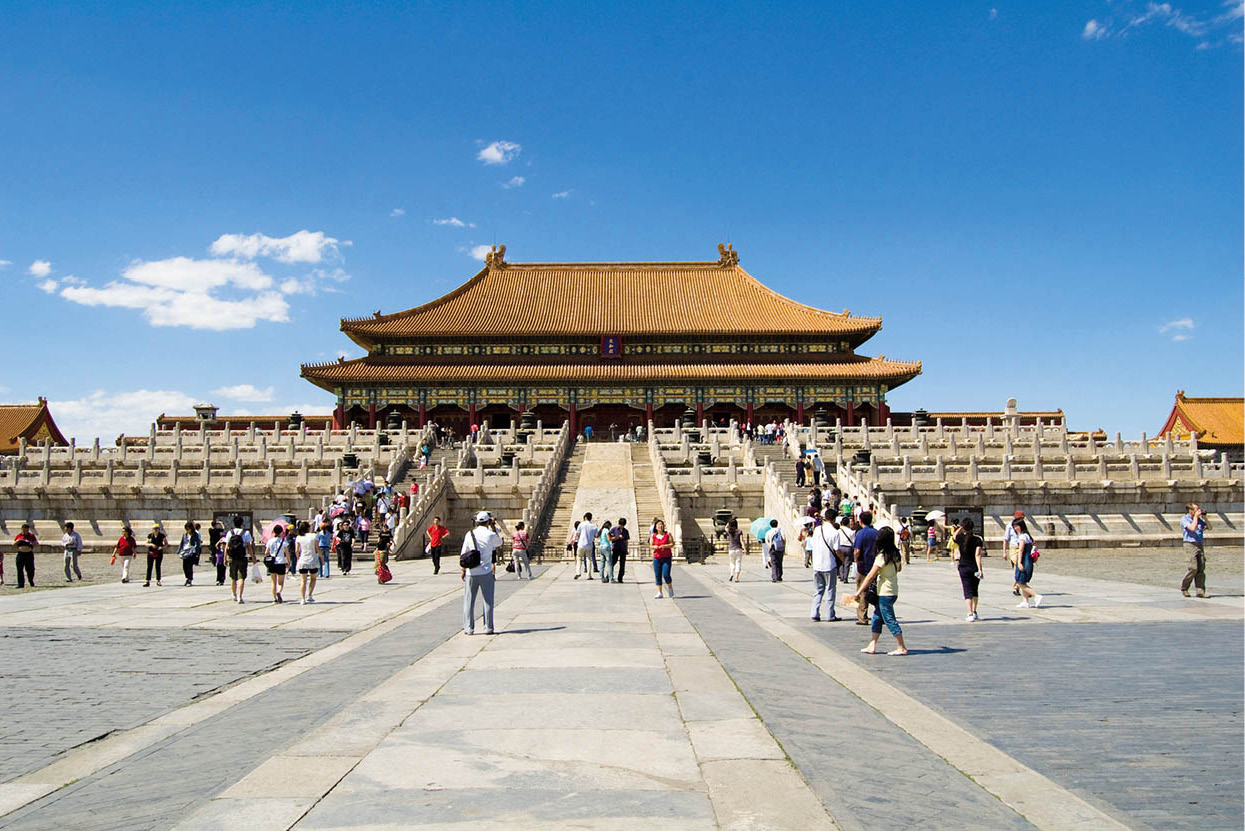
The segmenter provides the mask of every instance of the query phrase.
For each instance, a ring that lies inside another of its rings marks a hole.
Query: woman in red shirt
[[[123,583],[129,583],[129,568],[137,547],[136,541],[131,528],[128,525],[124,527],[123,532],[114,550],[114,556],[122,559],[122,569],[121,578]]]
[[[663,598],[662,588],[663,578],[670,598],[674,597],[671,572],[673,539],[662,520],[657,520],[650,541],[653,554],[653,567],[656,581],[657,591],[655,598]]]

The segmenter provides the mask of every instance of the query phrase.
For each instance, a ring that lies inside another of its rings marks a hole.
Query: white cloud
[[[992,20],[997,19],[998,13],[997,8],[991,8],[989,12],[989,18]]]
[[[189,414],[196,401],[194,397],[179,391],[150,390],[142,389],[137,391],[113,393],[98,390],[82,398],[49,402],[49,408],[65,436],[77,437],[79,444],[85,444],[97,437],[108,444],[122,434],[140,435],[148,433],[151,424],[159,414]]]
[[[49,294],[54,294],[58,286],[58,282],[54,279],[49,278],[37,284],[37,288]]]
[[[270,257],[286,263],[319,263],[327,256],[340,256],[339,246],[350,246],[350,241],[342,242],[319,231],[301,230],[287,237],[275,238],[260,234],[245,235],[239,234],[223,234],[210,247],[211,253],[219,258],[232,256],[250,260],[259,256]]]
[[[1108,32],[1106,27],[1095,19],[1091,19],[1085,23],[1081,36],[1084,40],[1097,40],[1106,37]]]
[[[388,216],[393,217],[400,217],[405,215],[405,210],[401,208],[393,208]]]
[[[463,221],[454,216],[446,218],[433,219],[432,224],[440,226],[448,226],[462,228],[475,228],[476,224]]]
[[[522,150],[521,145],[510,141],[498,140],[486,145],[480,149],[476,158],[487,165],[498,165],[508,163],[519,156]]]
[[[262,389],[258,388],[251,384],[238,384],[240,385],[225,386],[211,391],[214,395],[235,401],[248,402],[271,402],[274,398],[274,387],[270,386]]]
[[[1171,340],[1175,342],[1187,341],[1191,337],[1189,333],[1195,328],[1195,322],[1190,318],[1187,317],[1171,321],[1159,327],[1158,331],[1162,334],[1172,333]]]
[[[0,269],[6,268],[8,266],[12,264],[12,261],[8,260],[0,259]]]
[[[465,250],[472,258],[482,262],[484,261],[491,248],[489,245],[480,244]]]
[[[525,183],[526,179],[521,176],[513,176],[508,182],[500,184],[503,189],[511,189],[520,187]]]
[[[28,271],[29,274],[36,277],[45,277],[49,275],[51,270],[51,262],[43,260],[36,260],[29,266]]]
[[[563,191],[552,194],[552,198],[557,199],[564,199],[570,196],[574,189],[568,189]]]

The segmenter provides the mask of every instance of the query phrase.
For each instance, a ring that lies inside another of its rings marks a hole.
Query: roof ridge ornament
[[[485,255],[485,262],[487,267],[501,269],[507,267],[504,258],[507,246],[494,244]]]
[[[719,243],[717,247],[719,254],[719,259],[717,262],[720,267],[731,267],[738,266],[739,260],[739,256],[737,252],[730,243],[724,244]]]

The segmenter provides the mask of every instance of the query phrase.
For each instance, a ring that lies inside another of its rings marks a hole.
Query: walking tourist
[[[271,538],[265,549],[263,564],[271,581],[272,599],[274,603],[283,603],[282,591],[289,563],[289,558],[292,542],[287,535],[287,528],[279,523],[273,527]]]
[[[167,542],[167,536],[157,522],[148,536],[148,543],[146,577],[143,587],[150,586],[153,568],[155,572],[157,586],[162,586],[162,577],[161,572],[165,546]]]
[[[300,605],[314,603],[314,590],[320,567],[321,557],[327,557],[327,552],[321,553],[319,536],[312,531],[311,524],[304,521],[299,523],[295,549],[296,557],[295,565],[300,579]]]
[[[16,557],[18,588],[24,588],[26,581],[33,588],[35,587],[34,574],[34,556],[38,541],[28,523],[23,523],[18,534],[14,537],[14,544]]]
[[[233,600],[240,604],[243,603],[243,592],[248,576],[248,563],[254,559],[252,534],[243,528],[243,518],[236,514],[233,519],[233,527],[224,537],[223,544],[227,560]]]
[[[610,539],[612,544],[614,561],[617,568],[616,582],[620,584],[624,582],[626,562],[629,546],[630,531],[626,528],[626,518],[622,516],[611,530]]]
[[[431,557],[435,575],[439,573],[444,541],[450,531],[442,523],[441,516],[434,516],[432,523],[426,531],[429,541],[427,552]]]
[[[738,582],[742,567],[742,562],[745,552],[745,544],[743,534],[739,527],[737,518],[732,517],[726,526],[729,569],[728,581]]]
[[[911,549],[911,525],[908,517],[900,517],[900,526],[898,538],[905,565],[910,563]]]
[[[333,544],[332,524],[326,520],[320,523],[316,537],[316,541],[320,556],[319,559],[318,578],[329,579],[331,555]]]
[[[1015,531],[1016,545],[1014,549],[1015,556],[1014,565],[1015,569],[1014,578],[1022,599],[1017,608],[1040,607],[1043,597],[1030,588],[1034,567],[1034,554],[1035,548],[1024,519],[1017,518],[1012,521],[1012,527]]]
[[[902,556],[895,542],[894,529],[885,527],[876,533],[876,549],[878,556],[870,568],[861,584],[862,588],[849,597],[848,601],[856,603],[859,609],[867,609],[868,605],[862,596],[876,584],[875,610],[871,622],[872,636],[868,645],[860,652],[875,655],[884,622],[896,641],[898,647],[887,655],[904,657],[908,652],[894,610],[899,588],[898,573],[902,568]]]
[[[984,553],[984,542],[981,537],[974,534],[974,520],[965,516],[959,522],[955,538],[958,554],[956,565],[963,591],[966,608],[966,622],[974,622],[978,620],[978,597],[980,581],[984,578],[984,568],[982,560]]]
[[[570,527],[566,543],[566,551],[569,557],[577,560],[578,543],[580,520],[575,520]]]
[[[812,621],[820,621],[823,600],[828,602],[827,621],[838,621],[835,605],[837,593],[838,573],[838,561],[836,551],[837,529],[829,522],[825,522],[811,531],[812,550],[812,564],[814,584],[813,602],[810,616]]]
[[[802,456],[795,461],[795,482],[797,488],[804,488],[806,484],[806,465]]]
[[[785,554],[786,540],[779,528],[778,519],[772,519],[770,525],[770,529],[766,534],[765,541],[771,573],[771,582],[781,582],[783,574],[783,561]]]
[[[361,514],[357,520],[357,525],[358,541],[361,549],[366,549],[371,529],[371,522],[366,515]]]
[[[802,545],[805,554],[804,563],[805,568],[811,568],[813,543],[812,536],[815,525],[820,518],[819,514],[810,506],[809,510],[809,515],[801,519],[801,526],[798,536],[798,540]]]
[[[1012,524],[1008,523],[1004,531],[1004,538],[1003,542],[1004,554],[1008,561],[1014,563],[1017,561],[1017,552],[1019,548],[1018,535]],[[1019,519],[1027,522],[1027,518],[1026,513],[1022,510],[1016,510],[1013,515],[1013,520]],[[1017,596],[1021,595],[1018,583],[1013,583],[1013,594]]]
[[[614,569],[612,545],[610,534],[612,523],[607,519],[603,523],[597,538],[597,550],[600,557],[600,565],[601,579],[603,583],[611,583]]]
[[[596,525],[592,523],[592,512],[586,512],[578,528],[577,539],[577,551],[576,572],[573,579],[578,579],[582,573],[587,573],[587,580],[593,580],[592,575],[597,569],[595,550],[597,536],[599,531]]]
[[[1181,518],[1182,545],[1188,566],[1186,573],[1181,583],[1181,593],[1188,598],[1190,586],[1195,584],[1198,598],[1206,598],[1204,536],[1207,525],[1205,514],[1198,503],[1189,503],[1186,507],[1186,514]]]
[[[335,542],[339,571],[345,576],[349,575],[352,567],[354,536],[353,524],[348,514],[339,522]]]
[[[833,514],[831,509],[827,509],[827,519],[835,530],[833,539],[838,566],[838,578],[843,583],[849,583],[851,579],[851,572],[854,562],[854,540],[855,532],[851,529],[851,518],[840,518]]]
[[[225,530],[220,520],[216,519],[212,523],[209,530],[209,543],[212,561],[216,572],[216,586],[223,586],[226,578],[226,559],[223,547],[223,541]]]
[[[927,541],[926,562],[934,561],[938,539],[938,530],[936,521],[930,521],[927,530]]]
[[[187,521],[184,525],[184,532],[178,545],[178,554],[182,564],[185,578],[184,586],[192,586],[195,566],[199,561],[201,555],[202,545],[201,537],[193,521]]]
[[[877,553],[879,533],[872,525],[873,515],[865,510],[860,517],[861,528],[856,532],[853,543],[856,568],[856,596],[860,596],[862,587],[866,586],[865,576],[872,570]],[[857,607],[857,625],[868,625],[868,604],[861,600]]]
[[[121,572],[121,583],[129,583],[129,569],[136,552],[137,544],[131,527],[127,524],[123,526],[122,533],[113,551],[113,563],[119,556],[122,565]]]
[[[465,535],[460,552],[461,577],[464,582],[463,619],[463,629],[468,636],[475,633],[475,601],[478,593],[483,599],[483,623],[486,634],[494,635],[494,594],[495,590],[494,553],[503,544],[500,536],[490,528],[491,514],[481,511],[475,517],[476,526]]]
[[[61,539],[64,561],[64,570],[67,582],[72,582],[71,571],[81,582],[82,574],[79,565],[79,559],[83,549],[82,537],[76,532],[73,522],[66,522],[65,531]]]
[[[812,469],[814,486],[820,486],[825,475],[825,466],[824,462],[818,453],[813,453],[811,461],[811,465]]]
[[[671,569],[672,565],[673,543],[672,535],[667,531],[663,520],[657,519],[654,525],[654,530],[649,541],[653,555],[653,567],[657,589],[655,598],[662,598],[662,586],[664,582],[670,598],[674,598]]]
[[[515,531],[512,535],[512,562],[514,571],[516,575],[516,580],[522,580],[524,568],[530,581],[533,578],[528,550],[530,542],[530,534],[523,521],[519,521],[516,525]]]

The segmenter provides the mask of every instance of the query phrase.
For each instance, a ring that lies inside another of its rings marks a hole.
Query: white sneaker
[[[300,599],[300,605],[306,605],[307,602],[306,599]]]
[[[1040,608],[1043,598],[1041,594],[1037,595],[1032,604],[1032,608]]]
[[[1018,604],[1016,606],[1017,609],[1025,609],[1030,608],[1030,604],[1027,600],[1023,600]]]
[[[971,623],[975,620],[974,615],[970,613],[966,615],[965,620],[966,622]]]
[[[654,595],[655,600],[656,599],[660,599],[664,597],[663,596],[661,592],[659,592]]]

